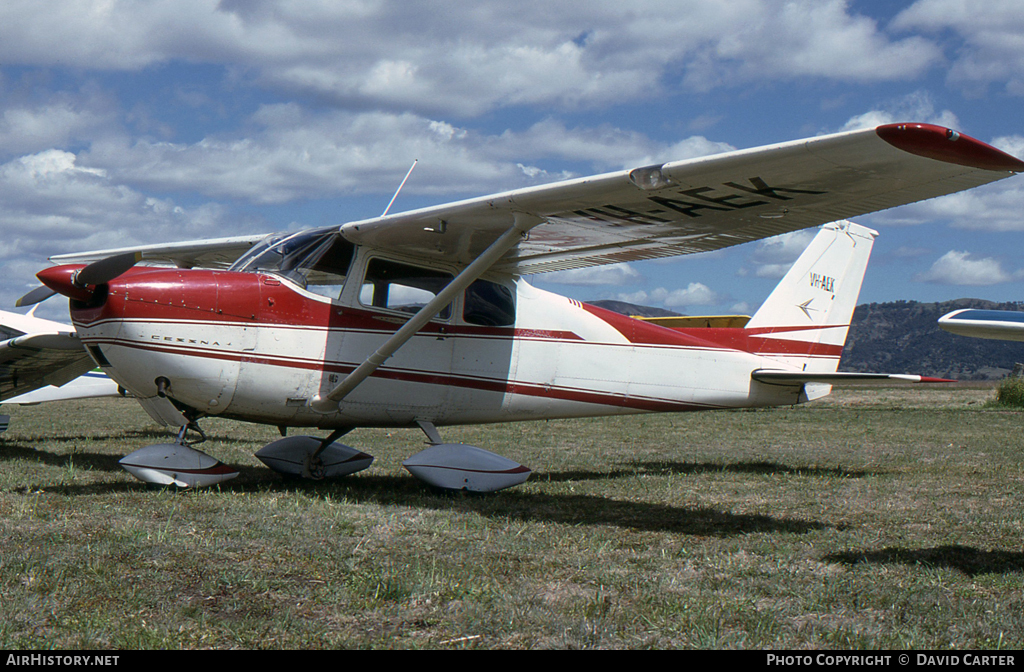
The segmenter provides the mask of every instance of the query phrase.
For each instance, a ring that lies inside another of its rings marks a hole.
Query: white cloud
[[[616,296],[618,300],[641,305],[661,305],[667,308],[683,308],[695,306],[705,306],[722,304],[725,298],[702,283],[692,282],[685,288],[671,290],[660,287],[649,292],[642,290],[631,293],[621,293]]]
[[[1024,13],[1018,0],[989,0],[985,2],[971,2],[967,0],[919,0],[897,15],[890,26],[897,30],[921,30],[938,34],[946,31],[961,38],[962,42],[947,39],[951,46],[948,56],[953,60],[948,70],[948,80],[975,95],[981,95],[989,84],[1000,83],[1008,93],[1024,96]]]
[[[668,294],[663,303],[667,307],[699,306],[708,305],[714,305],[722,302],[722,297],[705,285],[701,283],[694,282],[688,284],[687,288],[674,290]]]
[[[668,290],[664,288],[655,289],[650,294],[651,300],[670,308],[677,308],[691,306],[717,305],[724,300],[721,296],[702,283],[692,282],[683,289]]]
[[[905,206],[893,211],[886,211],[861,218],[873,226],[929,225],[939,223],[945,223],[954,228],[969,230],[994,231],[1024,231],[1024,184],[1022,178],[1018,176],[963,192],[952,194]]]
[[[639,305],[646,305],[650,298],[647,292],[643,290],[631,293],[620,293],[616,295],[616,300]]]
[[[78,3],[12,0],[0,6],[0,58],[4,63],[50,67],[71,63],[93,69],[134,71],[175,61],[221,64],[239,71],[242,79],[281,90],[297,91],[349,108],[366,106],[474,116],[500,106],[537,105],[573,108],[652,97],[681,74],[685,85],[699,89],[761,81],[766,77],[788,79],[819,77],[848,81],[890,81],[916,75],[937,63],[942,54],[934,43],[917,35],[893,40],[872,19],[852,13],[844,0],[738,0],[728,3],[708,3],[697,0],[637,0],[626,5],[616,0],[593,0],[583,12],[575,4],[525,0],[515,3],[451,0],[426,4],[387,0],[338,3],[246,0],[161,0]]]
[[[756,248],[750,257],[749,262],[754,265],[754,276],[761,278],[782,278],[795,261],[811,242],[817,233],[817,229],[805,229],[779,235],[758,242]],[[749,272],[745,269],[741,268],[738,274],[744,276]]]
[[[845,131],[866,128],[872,128],[879,125],[908,121],[928,123],[955,129],[962,128],[955,114],[948,110],[936,111],[932,96],[924,91],[916,91],[891,101],[881,109],[871,110],[851,118],[846,123],[840,130]]]
[[[772,264],[763,264],[758,266],[755,270],[755,276],[760,278],[771,279],[778,279],[784,277],[793,264],[792,263]]]
[[[112,111],[101,109],[89,109],[82,106],[89,101],[73,101],[70,96],[61,96],[57,99],[36,104],[16,103],[0,112],[0,151],[4,155],[18,155],[67,145],[76,141],[80,142],[99,133],[114,123]]]
[[[253,116],[247,134],[230,137],[209,137],[190,144],[139,139],[133,142],[123,135],[108,135],[96,140],[83,155],[92,165],[101,166],[114,178],[139,188],[192,191],[214,198],[238,198],[260,203],[281,203],[304,198],[322,198],[351,193],[391,193],[414,159],[420,159],[414,177],[404,191],[423,195],[480,194],[574,177],[566,170],[547,170],[543,164],[552,162],[590,165],[586,172],[599,172],[731,150],[732,146],[696,136],[671,143],[656,142],[641,133],[604,126],[597,128],[567,128],[559,122],[544,120],[520,132],[507,130],[494,136],[410,113],[325,111],[314,113],[292,103],[262,106]]]
[[[998,137],[992,140],[990,144],[999,149],[1011,155],[1019,158],[1024,157],[1024,136],[1018,135],[1011,135]]]
[[[226,235],[232,233],[232,226],[222,220],[222,208],[214,204],[201,205],[187,210],[166,199],[158,199],[134,190],[111,179],[103,169],[79,165],[77,156],[69,152],[53,149],[13,160],[0,166],[0,234],[5,242],[0,251],[0,258],[32,257],[41,260],[47,256],[67,251],[115,247],[145,242],[179,240],[183,238],[208,237],[209,226],[215,226]]]
[[[624,264],[604,265],[549,273],[544,275],[544,281],[558,284],[582,286],[601,286],[610,285],[615,286],[639,282],[642,278],[641,274],[631,266]]]
[[[848,4],[843,0],[829,0],[822,2],[772,2],[744,3],[730,30],[719,33],[716,24],[707,37],[708,47],[702,50],[688,69],[687,82],[698,88],[712,88],[736,79],[753,80],[766,76],[783,79],[818,77],[849,81],[878,81],[906,79],[919,75],[940,61],[942,53],[934,43],[918,36],[893,41],[880,31],[875,21],[869,18],[850,14]]]
[[[1014,276],[1004,271],[999,261],[992,258],[975,258],[967,252],[951,250],[936,261],[927,272],[918,274],[914,277],[914,281],[951,285],[984,286],[993,285],[1013,280]]]

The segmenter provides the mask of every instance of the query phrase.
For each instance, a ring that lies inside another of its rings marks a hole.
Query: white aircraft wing
[[[1023,162],[984,143],[946,128],[925,124],[894,124],[649,166],[517,190],[341,225],[341,233],[351,241],[423,259],[468,265],[518,221],[530,232],[493,264],[493,269],[526,274],[708,251],[976,187],[1024,171]],[[59,263],[86,263],[128,252],[141,253],[141,259],[185,267],[225,267],[264,237],[251,236],[60,255],[50,258]]]
[[[60,387],[91,371],[95,366],[72,327],[30,316],[0,311],[0,401],[6,402],[50,385]],[[96,386],[87,386],[83,383],[82,387],[60,393],[59,398],[77,398],[85,396],[96,396]],[[116,385],[107,385],[106,392],[117,394]],[[13,403],[35,403],[30,401]]]
[[[89,371],[82,375],[59,387],[48,385],[39,388],[27,393],[3,400],[3,404],[26,405],[33,405],[47,402],[90,398],[127,396],[116,383],[100,370],[95,369]]]
[[[938,323],[943,330],[959,335],[980,338],[1017,341],[1024,341],[1024,312],[995,310],[971,309],[961,309],[949,313],[939,318]]]
[[[89,252],[55,255],[49,259],[63,264],[72,263],[89,263],[120,254],[132,252],[141,253],[141,261],[184,268],[200,267],[205,268],[226,268],[256,244],[265,238],[266,234],[231,237],[225,238],[110,249]]]
[[[51,332],[20,335],[0,342],[0,400],[5,400],[48,385],[60,386],[93,369],[95,365],[74,333]]]
[[[974,187],[1024,171],[1024,163],[986,144],[944,128],[922,124],[896,124],[650,166],[503,193],[344,225],[341,232],[351,241],[425,258],[469,263],[521,214],[543,222],[497,263],[494,268],[524,274],[709,251]]]

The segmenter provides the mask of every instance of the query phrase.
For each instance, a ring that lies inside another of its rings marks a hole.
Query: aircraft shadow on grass
[[[49,435],[28,435],[20,440],[45,440],[50,442],[59,443],[94,441],[114,441],[138,439],[145,440],[155,440],[166,443],[173,443],[175,436],[166,430],[153,428],[115,431],[105,433],[83,434]],[[254,442],[250,440],[211,433],[206,433],[207,441],[214,444],[253,446]],[[0,451],[5,445],[12,445],[17,439],[13,440],[0,434]]]
[[[23,460],[31,462],[38,462],[49,466],[66,467],[73,465],[77,468],[90,469],[108,472],[124,471],[118,463],[119,456],[106,454],[76,451],[69,453],[54,453],[40,450],[13,443],[0,443],[0,462]]]
[[[0,438],[0,462],[18,460],[34,461],[53,466],[67,467],[73,462],[76,467],[113,472],[124,472],[118,461],[124,456],[82,451],[75,446],[68,452],[55,453],[25,446],[15,440]],[[147,440],[161,440],[168,443],[174,440],[166,431],[152,430],[131,430],[108,434],[83,435],[85,434],[47,437],[48,442],[62,444],[142,439]],[[252,441],[210,434],[207,439],[222,445],[236,445],[248,448],[252,445]]]
[[[839,467],[796,467],[769,461],[739,462],[733,463],[656,461],[654,462],[629,462],[628,466],[606,471],[591,471],[573,470],[558,472],[545,472],[537,476],[542,479],[555,482],[593,480],[628,477],[646,474],[653,475],[700,475],[726,473],[755,474],[774,474],[806,477],[861,478],[882,473],[877,471],[850,470]]]
[[[921,549],[887,548],[876,551],[852,551],[825,556],[822,560],[851,566],[863,563],[890,564],[954,569],[973,577],[980,574],[1003,574],[1024,571],[1024,553],[994,550],[986,551],[967,546],[955,545],[948,545],[932,548]]]
[[[14,440],[0,438],[0,462],[19,460],[38,462],[51,466],[84,468],[110,472],[124,472],[118,461],[124,456],[82,451],[75,446],[68,452],[55,453],[25,446]],[[130,430],[113,434],[85,435],[73,435],[48,437],[47,441],[59,444],[77,444],[96,441],[131,440],[136,439],[161,439],[166,442],[173,440],[166,431],[152,430]],[[223,445],[236,445],[251,446],[252,442],[223,436],[208,435],[208,439]]]
[[[314,482],[298,479],[283,479],[259,467],[240,466],[240,477],[213,487],[232,492],[300,491],[342,497],[353,502],[415,506],[440,510],[464,509],[488,517],[555,523],[594,525],[609,525],[641,531],[666,532],[685,535],[723,537],[754,533],[804,533],[834,527],[823,523],[793,518],[762,515],[738,514],[709,507],[681,507],[655,503],[624,501],[593,495],[565,494],[549,495],[508,491],[500,494],[474,494],[430,489],[412,477],[364,475],[333,482]],[[88,484],[62,483],[40,484],[23,490],[29,493],[53,491],[70,496],[99,494],[136,490],[141,486],[135,481]],[[116,456],[75,454],[75,466],[119,472]],[[51,462],[63,466],[67,464],[68,455],[51,455]],[[19,449],[39,460],[39,451]],[[164,487],[148,485],[151,490]],[[6,453],[0,447],[0,458]]]
[[[454,505],[485,515],[555,523],[610,525],[642,531],[666,532],[689,535],[723,537],[753,533],[805,533],[816,530],[842,527],[798,518],[733,513],[708,507],[684,507],[645,502],[634,502],[584,494],[561,494],[551,495],[510,491],[499,495],[469,495],[429,489],[412,477],[363,475],[332,482],[314,482],[286,479],[257,466],[236,466],[240,473],[238,478],[219,485],[223,491],[261,491],[281,489],[328,493],[342,492],[347,499],[385,504],[402,504],[449,510]],[[629,467],[605,472],[573,471],[537,473],[535,478],[557,482],[619,478],[648,473],[694,475],[730,472],[854,478],[869,473],[835,468],[793,467],[771,462],[727,463],[631,462]],[[56,453],[39,450],[12,443],[0,444],[0,460],[31,460],[54,466],[117,473],[122,471],[118,455],[87,452]],[[37,485],[27,491],[57,491],[69,495],[124,491],[139,488],[138,484],[128,481],[121,483],[76,484],[63,482]],[[164,437],[165,433],[140,430],[106,438]],[[62,442],[97,440],[104,437],[73,436],[56,439]],[[246,441],[211,436],[217,442],[246,444]]]

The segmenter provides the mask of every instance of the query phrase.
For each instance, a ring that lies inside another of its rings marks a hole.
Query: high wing
[[[975,187],[1024,171],[1024,162],[954,130],[926,124],[894,124],[638,168],[501,193],[342,225],[339,230],[350,241],[422,259],[468,265],[511,229],[524,234],[493,263],[492,269],[525,274],[694,253],[713,250]],[[142,259],[185,267],[226,265],[262,238],[256,236],[55,256],[52,260],[64,263],[89,262],[124,251],[140,251]]]
[[[50,260],[62,263],[90,263],[121,254],[134,252],[141,253],[141,261],[184,268],[226,268],[256,244],[265,238],[265,234],[223,238],[111,249],[90,252],[55,255]]]
[[[58,387],[78,378],[93,369],[95,365],[71,327],[25,315],[0,311],[0,333],[4,339],[0,343],[0,401],[7,401],[51,384]],[[70,398],[85,396],[96,396],[94,389],[87,393],[82,387]],[[116,385],[108,385],[105,393],[116,392]]]
[[[420,257],[469,263],[521,214],[541,221],[494,268],[524,274],[709,251],[974,187],[1024,171],[1024,162],[952,130],[924,124],[895,124],[639,168],[516,191],[344,225],[341,232],[351,241]]]

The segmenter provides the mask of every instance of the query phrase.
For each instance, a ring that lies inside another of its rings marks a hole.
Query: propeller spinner
[[[38,287],[18,300],[17,305],[24,306],[44,300],[55,293],[59,293],[73,299],[87,301],[92,297],[95,288],[106,284],[132,268],[142,257],[141,252],[128,252],[104,258],[83,267],[73,265],[52,267],[39,272],[37,276],[45,287]]]

